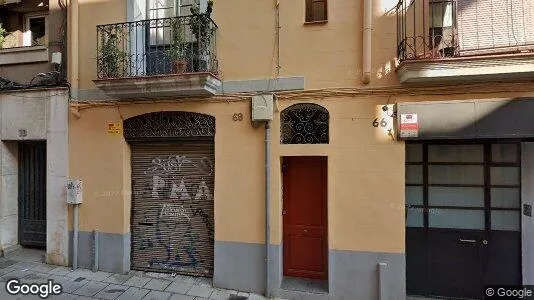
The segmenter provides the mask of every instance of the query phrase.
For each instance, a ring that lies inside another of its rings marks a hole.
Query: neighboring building
[[[213,286],[290,298],[343,299],[404,299],[409,295],[480,298],[485,284],[534,284],[534,223],[532,219],[533,192],[528,183],[534,175],[534,127],[529,113],[534,109],[532,81],[534,58],[533,6],[527,1],[452,0],[376,1],[368,0],[216,1],[213,6],[206,0],[195,6],[192,0],[72,0],[69,7],[68,64],[71,100],[68,121],[68,154],[48,147],[47,153],[59,153],[68,163],[49,162],[49,174],[83,180],[83,202],[80,206],[78,265],[92,267],[96,251],[100,270],[123,273],[133,269],[213,277]],[[74,227],[68,213],[68,230],[58,231],[47,245],[47,255],[62,257],[57,263],[69,261],[64,245],[56,252],[57,241],[65,244]],[[57,210],[66,221],[65,193],[51,195]],[[61,166],[69,171],[57,174],[50,169]]]
[[[0,136],[1,177],[0,188],[0,256],[19,247],[47,247],[46,261],[51,264],[68,265],[68,219],[65,186],[68,170],[65,158],[68,157],[68,137],[67,133],[69,97],[65,63],[66,39],[66,8],[63,1],[26,1],[6,0],[0,2],[0,24],[2,35],[0,39]]]

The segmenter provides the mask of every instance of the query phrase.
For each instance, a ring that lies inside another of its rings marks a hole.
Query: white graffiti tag
[[[164,204],[161,210],[160,214],[160,218],[164,218],[175,219],[185,218],[189,221],[190,221],[190,217],[188,213],[186,207],[185,209],[183,205],[176,205],[170,204],[166,203],[168,204]]]

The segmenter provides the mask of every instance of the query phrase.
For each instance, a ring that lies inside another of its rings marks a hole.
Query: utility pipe
[[[93,272],[97,272],[99,268],[99,232],[98,230],[94,230],[93,235],[94,258],[93,268]]]
[[[78,254],[78,241],[79,221],[79,204],[74,204],[73,207],[73,263],[72,265],[74,270],[78,269],[77,268]]]
[[[79,82],[79,18],[79,7],[78,0],[70,0],[71,15],[70,18],[70,26],[66,26],[70,29],[70,47],[71,63],[67,65],[70,66],[70,79],[72,86],[74,89],[75,98],[78,98]]]
[[[270,189],[271,183],[270,177],[271,173],[270,171],[271,159],[271,134],[270,121],[265,122],[265,258],[265,273],[266,279],[265,286],[265,297],[270,298],[271,291],[270,286],[270,274],[269,270],[270,266],[270,257],[269,253],[270,237],[270,203],[271,193]]]
[[[364,0],[363,40],[363,55],[362,59],[363,69],[362,83],[366,84],[370,83],[371,75],[372,36],[372,12],[373,14],[372,1],[374,0]]]

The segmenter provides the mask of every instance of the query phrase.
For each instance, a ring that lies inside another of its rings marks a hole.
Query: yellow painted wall
[[[280,2],[280,76],[304,76],[307,89],[334,87],[350,87],[361,86],[362,64],[362,21],[363,1],[347,0],[330,1],[328,9],[329,20],[326,24],[304,25],[304,0],[293,0]],[[218,26],[217,45],[217,55],[220,68],[220,76],[222,80],[245,80],[267,78],[274,78],[276,74],[276,61],[278,54],[276,38],[276,9],[274,0],[222,0],[215,1],[213,17]],[[96,89],[92,81],[96,78],[96,25],[126,22],[126,0],[79,0],[79,89]],[[394,60],[396,53],[396,16],[393,9],[397,1],[389,0],[374,0],[373,28],[372,86],[378,86],[398,84],[394,71]],[[70,80],[75,83],[76,74],[70,74]]]
[[[81,110],[81,119],[71,117],[69,127],[70,159],[70,176],[84,180],[84,196],[80,217],[80,230],[88,232],[98,228],[101,232],[118,233],[129,232],[130,194],[130,172],[129,149],[122,136],[107,136],[107,123],[154,111],[176,110],[197,112],[213,115],[216,119],[215,158],[215,239],[219,241],[230,241],[252,243],[264,243],[264,128],[252,128],[250,121],[250,101],[225,103],[154,103],[125,105],[106,107],[94,107]],[[272,123],[272,177],[273,183],[272,214],[272,243],[281,243],[281,192],[280,157],[298,155],[328,155],[329,248],[333,249],[396,252],[404,252],[404,144],[393,141],[370,126],[379,107],[387,101],[383,98],[340,98],[315,102],[327,108],[330,114],[330,145],[280,145],[279,117]],[[232,120],[233,113],[243,113],[245,121],[237,122]],[[297,102],[281,101],[278,106],[282,109]]]

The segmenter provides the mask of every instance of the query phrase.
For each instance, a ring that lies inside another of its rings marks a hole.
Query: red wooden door
[[[300,277],[318,279],[327,279],[327,189],[327,157],[284,157],[283,162],[283,247],[284,254],[283,267],[285,276]]]

